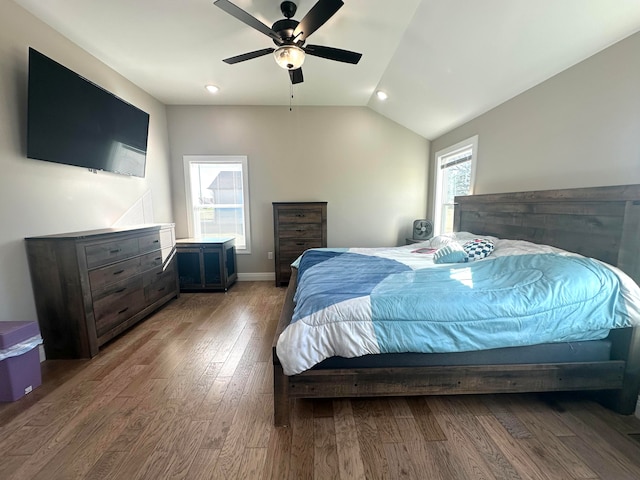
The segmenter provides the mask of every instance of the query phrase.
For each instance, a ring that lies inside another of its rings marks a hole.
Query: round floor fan
[[[413,222],[413,240],[426,240],[432,237],[433,233],[433,224],[430,220],[424,219],[418,219]]]

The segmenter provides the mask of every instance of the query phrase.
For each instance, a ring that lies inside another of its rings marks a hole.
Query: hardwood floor
[[[275,288],[271,282],[240,282],[225,293],[185,294],[104,348],[93,360],[48,361],[43,364],[43,385],[17,402],[0,405],[0,479],[232,479],[236,478],[315,479],[606,479],[640,479],[640,419],[619,416],[578,395],[509,395],[296,401],[291,428],[272,427],[272,393],[271,342],[285,290]]]

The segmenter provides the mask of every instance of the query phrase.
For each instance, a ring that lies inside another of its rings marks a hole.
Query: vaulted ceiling
[[[270,38],[247,26],[214,5],[212,0],[111,0],[102,2],[82,0],[14,0],[15,2],[165,104],[216,105],[279,105],[366,106],[431,140],[630,35],[640,30],[640,0],[344,0],[344,6],[306,42],[355,51],[364,54],[356,66],[308,56],[303,66],[304,82],[292,87],[286,72],[268,55],[230,66],[221,59],[273,46]],[[278,0],[230,0],[268,26],[282,18]],[[298,12],[293,18],[299,20],[314,6],[316,0],[297,0]],[[204,89],[205,84],[216,84],[221,90],[214,96]],[[380,88],[390,96],[383,103],[373,93]]]

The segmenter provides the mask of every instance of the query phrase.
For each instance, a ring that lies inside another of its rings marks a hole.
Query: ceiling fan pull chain
[[[290,112],[292,111],[292,107],[293,91],[293,84],[290,83]]]

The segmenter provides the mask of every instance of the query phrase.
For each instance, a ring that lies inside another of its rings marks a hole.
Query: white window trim
[[[435,155],[435,171],[433,187],[435,192],[434,203],[434,235],[441,235],[441,217],[442,209],[439,207],[442,200],[442,195],[440,185],[442,178],[443,171],[441,168],[443,157],[447,157],[469,148],[472,148],[471,165],[471,177],[470,194],[473,194],[475,186],[475,181],[477,161],[478,135],[476,135],[439,151]]]
[[[192,219],[193,205],[191,191],[190,172],[190,167],[191,163],[238,163],[242,164],[243,174],[243,197],[245,217],[245,230],[246,248],[242,249],[236,248],[236,254],[251,254],[251,243],[252,245],[250,226],[250,211],[248,181],[249,174],[248,167],[248,160],[247,156],[237,155],[183,155],[184,178],[187,212],[187,217],[189,237],[193,237],[194,233],[193,218]]]

